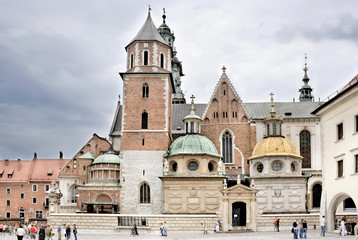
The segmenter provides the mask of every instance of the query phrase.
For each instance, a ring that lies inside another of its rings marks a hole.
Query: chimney
[[[35,151],[33,159],[34,160],[38,159],[37,158],[37,153]]]
[[[63,152],[61,150],[59,153],[59,158],[62,159],[63,159]]]
[[[17,162],[18,162],[17,165],[17,171],[20,171],[21,167],[21,159],[18,159]]]
[[[59,160],[59,169],[61,169],[63,164],[63,153],[61,150],[59,153],[60,162]]]
[[[4,162],[4,166],[8,166],[9,164],[9,159],[5,159]]]

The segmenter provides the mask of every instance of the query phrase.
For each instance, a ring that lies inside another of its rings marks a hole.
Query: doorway
[[[233,227],[246,226],[246,203],[242,202],[236,202],[232,204],[232,225]]]

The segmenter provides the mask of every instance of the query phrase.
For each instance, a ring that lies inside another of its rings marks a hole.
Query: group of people
[[[0,235],[4,235],[6,231],[7,233],[8,231],[9,235],[13,235],[11,234],[15,233],[16,229],[15,225],[3,225],[1,222],[0,225]]]
[[[71,238],[71,233],[72,231],[73,232],[74,240],[77,240],[77,227],[75,223],[73,226],[73,230],[71,231],[71,229],[70,225],[63,224],[63,226],[62,228],[60,224],[57,229],[58,235],[58,240],[60,240],[62,239],[62,235],[64,235],[65,238],[63,239],[70,240]]]
[[[298,239],[298,236],[301,239],[307,239],[307,230],[308,228],[307,221],[303,219],[302,218],[299,222],[296,218],[292,225],[292,229],[293,237],[294,239]]]

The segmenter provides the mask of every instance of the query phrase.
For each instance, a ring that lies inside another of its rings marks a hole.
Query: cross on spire
[[[226,67],[224,66],[222,68],[224,74],[226,71]]]
[[[150,15],[151,8],[149,4],[148,7],[148,14]]]

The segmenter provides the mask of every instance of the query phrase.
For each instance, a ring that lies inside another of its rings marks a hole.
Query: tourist
[[[307,229],[308,229],[306,220],[303,220],[302,224],[303,234],[303,238],[306,239],[307,239]]]
[[[63,236],[64,234],[65,239],[67,239],[66,230],[66,224],[63,224],[62,231]]]
[[[163,236],[167,236],[167,225],[165,221],[163,225],[163,231],[162,229],[163,233]]]
[[[163,236],[163,224],[162,222],[160,228],[161,236]]]
[[[4,226],[1,222],[0,224],[0,234],[3,235],[4,231]]]
[[[221,224],[219,220],[215,223],[215,227],[216,233],[219,233],[220,231],[220,226]]]
[[[69,240],[71,237],[71,229],[69,224],[66,229],[66,238]]]
[[[58,240],[61,240],[61,231],[62,233],[61,228],[61,226],[60,223],[57,229],[58,236]]]
[[[340,234],[341,236],[345,236],[346,232],[345,222],[345,218],[343,217],[341,222],[340,225]]]
[[[279,226],[280,221],[279,217],[276,221],[276,224],[277,232],[279,232],[279,228],[280,224]]]
[[[136,224],[134,224],[135,234],[137,236],[139,236]]]
[[[203,225],[203,229],[204,233],[203,231],[204,235],[206,235],[208,234],[207,226],[207,223],[204,221]]]
[[[354,230],[355,239],[358,240],[358,224],[357,220],[355,221],[356,225],[355,224],[354,229],[353,232]]]
[[[40,226],[40,227],[38,231],[39,240],[45,240],[46,235],[46,231],[44,227],[45,226]]]
[[[322,216],[320,220],[321,233],[319,234],[323,237],[325,237],[325,227],[326,223],[325,216]]]
[[[75,239],[76,240],[77,240],[77,227],[75,223],[73,227],[73,232]]]
[[[299,238],[302,239],[303,237],[303,219],[301,219],[299,223]]]
[[[135,226],[136,225],[132,224],[130,235],[131,238],[132,236],[135,237]]]
[[[278,230],[277,229],[277,218],[275,218],[273,222],[274,227],[274,231]]]
[[[36,239],[36,234],[37,230],[34,225],[31,225],[30,230],[30,239]]]
[[[45,232],[47,239],[48,240],[52,240],[52,236],[53,232],[51,227],[49,226],[51,225],[47,225],[47,227],[45,231]]]
[[[298,239],[298,222],[296,218],[293,223],[292,232],[293,233],[293,237],[294,239]]]
[[[25,231],[23,227],[21,225],[18,229],[17,227],[16,234],[18,240],[22,240],[24,235],[25,235]]]

